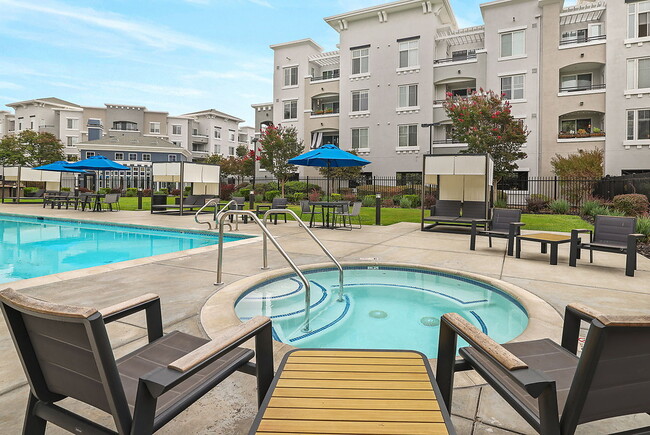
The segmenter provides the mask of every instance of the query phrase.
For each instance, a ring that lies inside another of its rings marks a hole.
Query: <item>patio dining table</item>
[[[312,212],[310,222],[310,227],[314,226],[313,225],[313,220],[315,210],[316,212],[316,207],[321,207],[322,214],[323,218],[323,228],[334,228],[335,222],[335,214],[337,209],[343,210],[344,205],[349,205],[348,201],[310,201],[309,204],[312,208]],[[330,221],[330,214],[332,215],[332,219]]]

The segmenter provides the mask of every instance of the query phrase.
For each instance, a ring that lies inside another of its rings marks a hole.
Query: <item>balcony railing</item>
[[[465,144],[466,142],[461,141],[454,139],[448,138],[446,139],[435,139],[431,142],[435,145],[438,144]]]
[[[598,36],[578,37],[563,39],[561,39],[559,45],[580,44],[598,40],[604,40],[606,39],[606,35],[596,35]]]
[[[598,132],[575,133],[566,132],[562,132],[558,133],[558,139],[574,139],[585,138],[602,137],[606,136],[604,131],[600,131]]]
[[[477,54],[467,54],[467,55],[451,57],[451,58],[436,59],[434,60],[434,64],[440,64],[447,63],[456,62],[475,59],[477,58]]]
[[[593,90],[604,89],[606,88],[606,84],[602,83],[604,84],[595,84],[583,85],[572,87],[560,87],[559,92],[573,92],[584,91]]]
[[[326,115],[339,114],[339,108],[336,108],[332,109],[318,109],[312,110],[311,116],[317,116]]]
[[[330,74],[323,76],[311,77],[311,82],[323,81],[324,80],[336,79],[340,77],[340,71],[336,71],[331,74]]]

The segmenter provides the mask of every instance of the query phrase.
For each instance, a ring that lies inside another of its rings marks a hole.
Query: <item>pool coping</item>
[[[95,275],[112,271],[125,269],[188,256],[215,251],[219,248],[217,243],[213,245],[173,252],[108,264],[79,269],[31,278],[0,283],[0,287],[10,287],[17,290]],[[84,223],[105,226],[134,228],[172,232],[209,235],[217,238],[219,234],[203,230],[187,229],[177,229],[172,227],[99,221],[63,218],[57,217],[47,217],[36,215],[0,212],[0,216],[4,215],[16,217],[24,217],[42,220],[48,220],[77,223]],[[223,244],[225,249],[256,242],[260,240],[257,235],[224,233],[224,235],[240,239]]]
[[[550,338],[556,341],[560,339],[561,333],[562,317],[552,306],[539,297],[518,286],[495,278],[468,272],[419,264],[392,262],[363,262],[354,261],[341,263],[342,267],[351,266],[384,266],[415,269],[431,270],[455,275],[476,280],[495,287],[508,294],[520,303],[527,312],[529,320],[526,330],[509,342],[515,342],[546,338]],[[220,289],[208,299],[201,309],[200,316],[200,321],[204,331],[211,338],[216,336],[218,332],[228,327],[242,324],[235,311],[235,303],[241,296],[251,288],[264,282],[294,272],[289,267],[276,270],[263,272],[252,276],[241,279]],[[313,269],[332,268],[332,263],[319,263],[300,267],[301,271],[308,271]],[[277,351],[281,350],[285,352],[297,348],[288,344],[274,341],[274,345]]]

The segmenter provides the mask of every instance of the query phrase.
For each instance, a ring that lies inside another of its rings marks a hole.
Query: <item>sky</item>
[[[244,119],[249,126],[255,118],[251,104],[272,101],[273,52],[268,45],[310,37],[328,51],[337,49],[338,33],[323,21],[324,17],[386,2],[374,0],[47,0],[33,2],[22,0],[0,0],[0,111],[4,104],[37,98],[56,97],[82,105],[103,107],[104,103],[146,106],[149,110],[166,111],[174,115],[210,109],[216,109]],[[450,0],[460,27],[482,24],[478,0]]]

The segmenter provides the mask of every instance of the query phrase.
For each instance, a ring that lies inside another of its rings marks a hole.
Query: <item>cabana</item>
[[[61,186],[62,177],[62,173],[58,172],[51,172],[33,169],[29,167],[13,166],[2,166],[3,182],[15,182],[16,185],[14,194],[9,197],[5,197],[5,189],[2,189],[2,203],[6,199],[11,199],[15,202],[19,203],[21,199],[32,199],[29,197],[25,197],[21,196],[22,187],[21,184],[25,182],[40,182],[45,184],[44,190],[59,191]]]
[[[200,207],[204,205],[206,200],[217,197],[220,192],[220,167],[216,165],[186,162],[161,162],[152,164],[153,170],[153,182],[178,183],[180,190],[180,201],[178,205],[156,204],[152,201],[151,212],[166,212],[169,210],[178,210],[179,214],[183,216],[184,210],[192,210]],[[192,186],[191,195],[184,199],[184,186],[188,183]]]
[[[490,206],[493,183],[493,172],[494,166],[492,158],[487,154],[455,154],[451,155],[425,155],[423,161],[423,176],[421,230],[429,230],[439,224],[452,225],[471,225],[472,221],[489,219]],[[431,216],[425,216],[424,197],[426,185],[437,185],[438,195],[436,203],[431,209]]]

